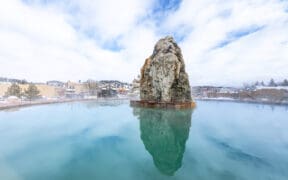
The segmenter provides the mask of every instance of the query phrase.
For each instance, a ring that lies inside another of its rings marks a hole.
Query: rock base
[[[159,108],[176,109],[185,109],[194,108],[196,107],[196,103],[192,101],[186,102],[161,102],[153,101],[135,100],[131,100],[130,102],[130,106],[135,107],[142,107],[155,108]]]

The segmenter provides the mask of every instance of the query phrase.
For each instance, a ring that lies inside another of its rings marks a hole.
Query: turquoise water
[[[97,179],[102,180],[106,179],[133,180],[173,179],[206,180],[271,180],[288,180],[288,108],[283,106],[275,106],[226,102],[197,102],[197,108],[192,111],[186,110],[179,111],[136,108],[130,108],[128,102],[119,102],[102,103],[92,102],[58,104],[29,107],[0,112],[0,180],[58,180],[63,179],[72,180],[76,179],[83,180]]]

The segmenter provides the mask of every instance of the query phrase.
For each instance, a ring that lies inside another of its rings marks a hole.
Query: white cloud
[[[287,63],[288,59],[288,49],[283,44],[288,38],[287,30],[288,26],[288,17],[284,10],[285,6],[281,1],[264,1],[260,0],[256,1],[209,1],[191,1],[185,0],[178,11],[170,15],[166,22],[165,27],[172,27],[184,24],[191,27],[192,31],[180,44],[183,49],[184,57],[187,61],[187,65],[191,78],[192,84],[209,84],[240,85],[246,81],[267,80],[271,78],[281,79],[288,77],[288,71],[285,71],[288,67]],[[248,28],[252,26],[265,26],[262,30],[242,37],[228,45],[218,49],[212,49],[218,44],[227,38],[227,34],[234,31],[239,31]]]
[[[92,79],[115,79],[129,81],[136,77],[144,61],[152,52],[155,42],[166,33],[171,33],[182,40],[178,43],[182,48],[187,70],[190,76],[192,85],[205,84],[226,85],[241,84],[248,81],[288,78],[288,21],[287,2],[272,0],[217,1],[207,0],[197,1],[183,0],[178,9],[168,10],[162,14],[153,15],[153,9],[157,3],[153,0],[146,1],[136,0],[115,1],[109,0],[84,0],[80,1],[74,0],[53,1],[49,2],[40,0],[25,2],[18,0],[1,1],[0,12],[0,76],[23,78],[35,81],[44,81],[54,79],[65,80]],[[249,33],[249,30],[259,26],[260,30]]]
[[[95,1],[87,0],[81,0],[83,1],[74,0],[72,4],[80,9],[76,14],[76,19],[81,22],[77,22],[83,30],[92,29],[97,33],[99,33],[98,37],[102,40],[112,40],[125,33],[131,29],[137,23],[138,19],[145,15],[149,9],[151,5],[151,0],[139,1],[141,0],[123,0],[119,1],[111,0],[93,0]]]
[[[41,6],[29,6],[17,1],[10,1],[1,7],[0,32],[0,51],[1,75],[11,77],[26,78],[37,81],[53,79],[59,79],[64,80],[71,79],[75,80],[92,78],[97,79],[112,79],[110,78],[130,80],[134,77],[128,77],[132,74],[126,71],[131,66],[128,62],[124,60],[124,53],[120,52],[115,52],[103,49],[97,43],[85,37],[74,29],[68,22],[71,17],[67,17],[68,15],[51,8],[45,9]]]

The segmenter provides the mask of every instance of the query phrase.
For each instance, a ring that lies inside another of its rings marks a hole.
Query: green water
[[[38,106],[0,111],[0,180],[83,180],[107,180],[111,179],[127,180],[180,179],[199,180],[256,180],[288,180],[288,108],[284,106],[275,106],[239,103],[225,102],[197,102],[197,108],[193,110],[168,110],[136,108],[130,107],[128,102],[117,101],[102,103],[92,102],[59,104]]]

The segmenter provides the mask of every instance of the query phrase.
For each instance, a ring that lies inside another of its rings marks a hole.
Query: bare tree
[[[98,87],[98,85],[96,81],[92,80],[87,80],[87,83],[86,81],[85,85],[89,93],[89,95],[93,95],[93,96],[97,95]]]

